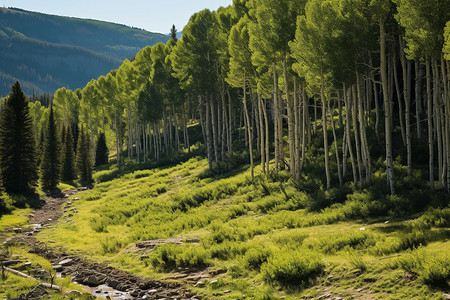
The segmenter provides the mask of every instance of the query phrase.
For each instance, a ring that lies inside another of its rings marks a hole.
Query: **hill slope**
[[[92,20],[56,16],[10,8],[0,8],[0,46],[2,50],[0,54],[0,96],[4,96],[9,93],[9,89],[14,80],[19,80],[23,84],[25,92],[29,94],[33,91],[37,93],[47,92],[52,93],[58,88],[62,86],[74,89],[83,87],[90,79],[106,73],[110,70],[118,67],[124,59],[134,56],[139,50],[145,46],[167,41],[169,37],[163,34],[149,32],[117,24]]]

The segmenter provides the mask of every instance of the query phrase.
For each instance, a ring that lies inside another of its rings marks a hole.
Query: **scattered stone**
[[[62,266],[69,266],[73,263],[73,259],[67,258],[69,259],[65,259],[59,262],[58,264]]]
[[[355,291],[360,292],[361,292],[365,289],[363,288],[359,288]]]
[[[361,231],[365,231],[366,229],[363,227],[360,228]]]
[[[81,292],[77,290],[70,290],[72,291],[68,291],[65,295],[66,297],[70,298],[74,297],[72,298],[76,299],[76,297],[82,295],[82,292]]]
[[[64,270],[62,269],[64,269],[62,265],[58,264],[59,265],[54,265],[52,266],[53,268],[56,272],[60,272]]]
[[[20,228],[13,228],[13,231],[16,233],[21,233],[22,231],[22,229]]]
[[[201,287],[205,286],[205,282],[203,281],[199,281],[193,286],[196,287]]]
[[[119,284],[119,282],[115,280],[109,280],[111,279],[107,280],[106,279],[106,284],[111,287],[111,288],[116,289]]]
[[[225,269],[218,269],[214,270],[211,270],[209,271],[209,275],[214,277],[215,276],[222,274],[227,273],[227,270]]]
[[[88,277],[85,283],[89,286],[94,287],[99,285],[99,281],[97,277],[92,275]]]
[[[223,293],[226,294],[231,292],[231,290],[224,290]]]
[[[48,221],[51,222],[52,220],[53,219],[49,218]]]
[[[386,224],[387,224],[390,222],[388,221],[383,222]]]
[[[317,298],[317,300],[326,299],[331,297],[333,295],[331,293],[327,293],[327,294],[322,295]]]
[[[445,293],[442,295],[443,299],[450,299],[450,294]]]
[[[51,244],[57,243],[55,241],[51,240],[49,240],[48,243],[53,243]]]
[[[71,200],[75,201],[80,200],[78,199],[80,198],[76,197]]]
[[[28,293],[26,295],[25,299],[40,299],[44,296],[49,294],[49,293],[43,286],[39,284]]]
[[[32,266],[32,262],[26,262],[25,264],[24,262],[24,267],[31,267]]]

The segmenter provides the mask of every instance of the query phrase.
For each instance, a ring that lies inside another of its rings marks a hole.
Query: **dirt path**
[[[62,250],[48,247],[44,244],[36,240],[34,235],[46,227],[57,223],[59,218],[63,215],[63,204],[66,204],[64,209],[71,209],[71,201],[67,199],[81,190],[85,190],[87,188],[78,188],[64,191],[61,198],[46,198],[41,208],[36,210],[30,217],[29,221],[33,226],[21,229],[22,233],[13,240],[27,245],[31,248],[30,252],[37,254],[51,261],[55,270],[64,276],[71,276],[73,281],[77,283],[89,286],[96,296],[112,299],[176,299],[180,300],[185,299],[201,299],[201,297],[193,294],[179,283],[147,279],[133,275],[106,265],[88,261],[81,257],[69,255]]]

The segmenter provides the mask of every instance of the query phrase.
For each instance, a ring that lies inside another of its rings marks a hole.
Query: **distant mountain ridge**
[[[20,80],[26,94],[47,92],[52,93],[58,88],[62,86],[72,89],[81,88],[91,79],[107,73],[112,69],[119,67],[124,59],[133,57],[139,50],[148,45],[153,45],[159,42],[165,42],[169,39],[168,35],[153,33],[140,29],[133,28],[123,25],[88,19],[83,19],[50,15],[13,8],[0,8],[0,96],[8,95],[10,87],[15,80]]]

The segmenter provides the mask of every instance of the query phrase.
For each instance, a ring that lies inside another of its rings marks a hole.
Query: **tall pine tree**
[[[63,142],[63,156],[64,154],[62,169],[62,181],[71,181],[76,179],[75,160],[74,145],[74,141],[71,127],[72,126],[68,125],[65,134],[65,138]]]
[[[108,163],[108,159],[109,153],[106,143],[106,140],[104,132],[100,133],[97,141],[96,150],[96,157],[95,162],[96,166],[97,166]]]
[[[90,145],[89,136],[83,125],[79,132],[79,136],[78,140],[77,149],[76,165],[80,179],[83,184],[89,184],[93,181],[92,177],[93,167],[92,152]]]
[[[43,149],[43,155],[41,163],[41,179],[42,187],[44,191],[53,191],[56,189],[60,179],[61,171],[61,163],[60,159],[61,147],[53,111],[53,106],[51,106],[45,134]]]
[[[28,100],[22,90],[18,81],[16,81],[11,88],[11,92],[5,101],[0,119],[0,177],[6,192],[11,193],[22,194],[30,192],[34,192],[34,187],[36,186],[38,177],[36,156],[36,143],[32,127],[32,119],[29,111]]]

